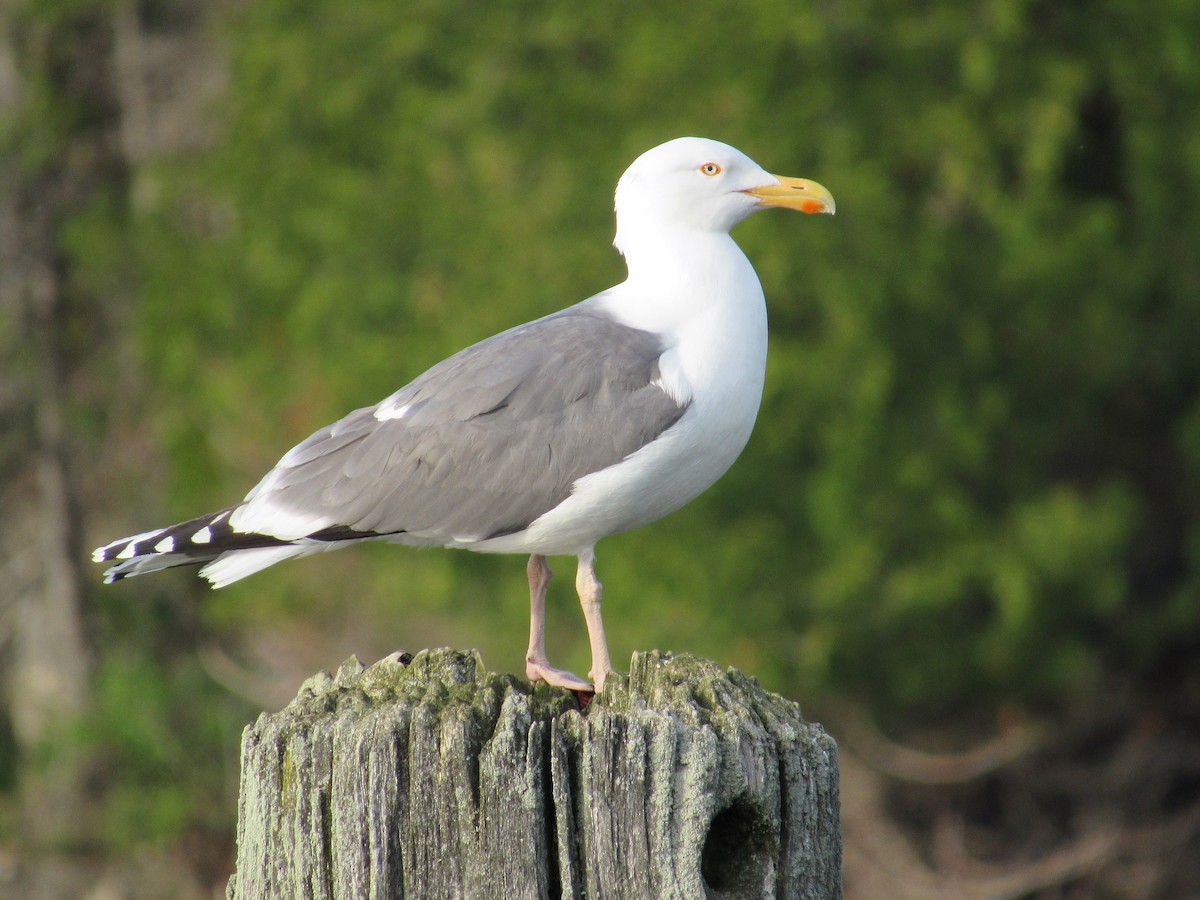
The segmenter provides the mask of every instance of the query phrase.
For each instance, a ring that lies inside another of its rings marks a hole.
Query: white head
[[[752,213],[765,207],[778,206],[808,212],[834,213],[834,200],[827,190],[813,181],[773,176],[737,149],[718,141],[685,136],[660,145],[640,155],[619,179],[615,197],[617,224],[616,247],[626,254],[634,235],[660,234],[666,230],[702,231],[723,234]]]

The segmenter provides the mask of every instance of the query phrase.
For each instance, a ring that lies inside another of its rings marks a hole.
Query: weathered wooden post
[[[387,658],[366,669],[352,658],[333,677],[318,674],[280,713],[262,715],[243,735],[237,871],[229,884],[229,898],[649,898],[837,898],[841,896],[837,747],[819,726],[805,723],[796,704],[767,692],[752,679],[704,660],[653,653],[635,654],[628,678],[615,676],[582,713],[568,694],[485,672],[477,654],[442,650]]]

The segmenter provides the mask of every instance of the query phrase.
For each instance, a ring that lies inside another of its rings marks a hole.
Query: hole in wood
[[[741,797],[714,817],[708,831],[701,859],[701,874],[712,898],[756,898],[774,895],[777,848],[777,835],[767,820],[751,802]]]

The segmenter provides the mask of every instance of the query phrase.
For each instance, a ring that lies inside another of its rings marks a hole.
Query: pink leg
[[[579,555],[576,585],[589,635],[592,657],[592,667],[590,673],[597,693],[601,692],[608,674],[613,671],[608,651],[605,632],[601,614],[601,604],[602,586],[596,577],[594,568],[595,558],[593,550],[589,550]]]
[[[527,573],[530,591],[530,638],[526,661],[526,674],[531,682],[544,681],[551,685],[579,691],[592,691],[591,684],[568,671],[551,666],[545,653],[544,626],[545,596],[552,574],[544,556],[535,553],[529,559]]]

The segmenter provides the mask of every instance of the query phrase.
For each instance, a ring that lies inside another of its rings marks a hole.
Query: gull
[[[728,232],[756,211],[774,207],[810,213],[834,213],[834,200],[826,189],[812,180],[771,175],[739,150],[718,141],[684,136],[640,155],[619,179],[615,196],[616,246],[628,266],[627,280],[572,306],[478,342],[437,364],[381,402],[355,411],[316,432],[286,453],[241,503],[185,522],[113,541],[94,551],[94,560],[115,562],[105,573],[106,582],[182,565],[204,565],[200,573],[216,589],[284,560],[369,541],[529,555],[530,635],[526,661],[527,678],[578,691],[601,691],[612,669],[601,613],[601,586],[595,572],[595,547],[599,539],[649,524],[688,503],[725,473],[748,442],[760,404],[767,352],[767,318],[763,290],[751,264]],[[592,683],[549,663],[543,637],[551,555],[577,557],[576,586],[590,638]]]

